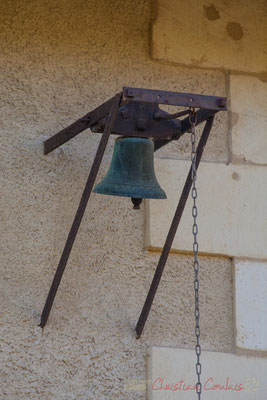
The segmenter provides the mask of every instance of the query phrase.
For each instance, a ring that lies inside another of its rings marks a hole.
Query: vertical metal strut
[[[138,321],[136,326],[136,330],[137,338],[141,336],[153,302],[166,263],[174,238],[182,216],[185,206],[187,200],[191,189],[192,183],[192,166],[191,166],[174,216],[161,254],[149,291],[141,313]],[[198,145],[196,152],[196,169],[198,168],[204,149],[208,139],[213,122],[215,116],[211,116],[213,117],[208,118],[204,127],[203,132]]]
[[[39,326],[43,328],[45,325],[49,316],[59,285],[67,263],[70,253],[84,214],[95,180],[104,154],[108,140],[117,116],[117,112],[122,97],[122,93],[115,95],[109,113],[105,128],[100,141],[84,190],[66,242],[50,289],[41,316],[41,321]]]

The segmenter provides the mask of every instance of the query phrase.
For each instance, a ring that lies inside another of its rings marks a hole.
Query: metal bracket
[[[118,113],[112,132],[115,135],[151,138],[155,139],[164,139],[168,140],[172,139],[177,132],[181,130],[181,120],[158,120],[153,116],[159,112],[158,105],[150,103],[134,102],[130,102],[119,108]],[[103,132],[107,118],[103,118],[90,128],[94,132]]]
[[[209,96],[196,94],[174,92],[158,90],[141,89],[137,88],[127,87],[123,87],[123,101],[136,101],[152,103],[157,104],[163,104],[188,107],[209,109],[221,111],[227,109],[226,102],[226,98],[224,97]]]
[[[219,111],[226,110],[226,99],[212,96],[208,96],[152,90],[132,88],[123,88],[123,92],[116,95],[112,98],[59,132],[44,142],[44,153],[47,154],[68,141],[89,127],[94,132],[102,133],[101,139],[72,225],[64,248],[42,313],[40,326],[44,327],[47,321],[73,245],[87,205],[105,150],[110,134],[129,136],[149,137],[153,139],[155,151],[174,140],[178,140],[182,135],[190,130],[189,117],[179,120],[175,120],[178,114],[169,114],[159,109],[158,104],[167,104],[201,109],[197,111],[197,124],[207,121],[197,149],[196,164],[197,168],[211,129],[215,114]],[[145,303],[136,328],[137,338],[141,335],[166,263],[171,246],[181,218],[192,183],[191,178],[191,172],[189,172],[176,212],[174,217]],[[140,204],[135,204],[136,208]],[[166,118],[161,117],[165,114]]]
[[[114,129],[110,134],[141,137],[150,137],[156,140],[166,140],[165,145],[172,140],[176,140],[184,133],[188,131],[190,127],[188,118],[182,121],[178,120],[160,120],[153,116],[160,111],[168,114],[158,108],[158,104],[165,104],[188,107],[201,108],[198,112],[198,124],[202,122],[212,115],[219,111],[223,111],[227,110],[226,101],[226,97],[221,97],[153,90],[124,87],[123,89],[122,98],[124,106],[120,108],[114,125]],[[80,133],[89,128],[95,132],[103,132],[107,115],[113,102],[113,98],[88,113],[44,142],[44,153],[47,154],[76,136]],[[133,110],[138,108],[138,104],[143,110],[145,117],[140,118],[133,123]],[[143,122],[142,119],[146,121],[146,126],[142,126]],[[134,107],[130,104],[134,102],[136,104]],[[149,103],[146,108],[144,103]]]

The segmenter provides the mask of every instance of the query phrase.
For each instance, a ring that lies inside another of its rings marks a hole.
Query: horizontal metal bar
[[[178,134],[176,134],[174,138],[168,139],[154,139],[154,151],[156,151],[168,144],[174,140],[178,140],[181,136],[190,130],[190,126],[189,117],[186,118],[180,121],[181,125],[180,133],[178,129]],[[198,125],[202,123],[208,119],[214,116],[218,111],[219,110],[211,110],[201,109],[196,112],[196,125]],[[174,120],[173,122],[175,123],[178,121]]]
[[[166,91],[145,89],[128,87],[123,87],[123,101],[136,101],[152,103],[188,107],[201,108],[224,111],[227,110],[227,99],[224,97],[211,96],[196,94],[174,92]]]
[[[97,123],[97,122],[108,114],[115,97],[113,97],[106,102],[102,104],[92,111],[88,113],[70,125],[48,139],[44,143],[44,153],[47,154],[53,150],[54,150],[74,137],[91,126]]]

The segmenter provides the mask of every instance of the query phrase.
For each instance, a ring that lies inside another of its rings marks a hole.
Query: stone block
[[[266,400],[267,381],[266,377],[267,359],[253,357],[239,356],[228,353],[202,351],[201,356],[202,371],[201,376],[203,398],[208,399],[224,400],[226,398],[248,400]],[[155,347],[151,347],[149,351],[148,364],[148,372],[147,391],[149,400],[170,400],[175,399],[188,400],[197,398],[194,387],[197,380],[195,367],[196,361],[195,351],[175,348]]]
[[[235,303],[236,345],[241,348],[253,350],[258,350],[267,351],[267,262],[247,261],[235,260]]]
[[[267,36],[266,27],[267,21],[266,4],[265,0],[257,0],[256,4],[248,0],[238,2],[231,0],[226,3],[219,0],[215,0],[210,4],[203,0],[191,2],[180,0],[157,0],[157,14],[152,33],[152,56],[157,59],[173,63],[183,64],[201,67],[214,68],[247,72],[260,73],[266,77],[266,46]]]
[[[254,77],[235,75],[231,75],[230,80],[231,101],[232,119],[232,153],[234,158],[240,159],[257,163],[267,164],[267,84]]]
[[[267,221],[266,217],[267,187],[266,181],[267,175],[267,168],[263,166],[242,165],[202,162],[199,167],[197,181],[198,197],[197,201],[198,209],[198,221],[199,231],[198,238],[200,251],[207,254],[219,254],[229,256],[267,258]],[[146,246],[152,248],[162,248],[174,214],[191,163],[183,160],[172,160],[156,159],[156,173],[159,181],[167,196],[167,200],[152,200],[146,203]],[[192,251],[193,238],[192,233],[192,200],[189,196],[172,248],[183,252]]]

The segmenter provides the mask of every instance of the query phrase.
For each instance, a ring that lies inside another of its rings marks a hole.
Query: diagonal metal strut
[[[141,336],[153,302],[159,283],[165,267],[172,244],[176,233],[191,189],[192,183],[191,167],[186,180],[179,202],[170,227],[158,264],[146,299],[143,308],[136,326],[136,333],[138,339]],[[198,145],[196,153],[196,170],[198,167],[213,124],[214,116],[210,116],[207,120],[203,130],[203,132]]]
[[[83,193],[74,219],[64,248],[51,286],[41,316],[41,321],[39,326],[43,328],[47,321],[58,289],[74,242],[83,217],[94,183],[103,157],[109,137],[115,121],[122,96],[122,93],[119,93],[110,100],[110,109],[106,112],[109,113],[106,125],[99,144]],[[49,151],[51,151],[53,146],[51,146]]]
[[[67,127],[63,129],[44,142],[44,153],[47,154],[54,150],[58,147],[62,145],[93,125],[106,116],[109,112],[111,107],[114,100],[114,97],[107,101],[85,115]]]

